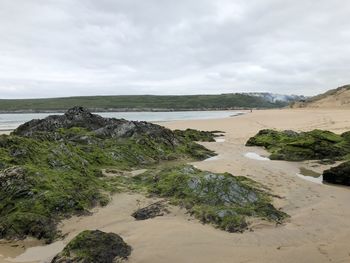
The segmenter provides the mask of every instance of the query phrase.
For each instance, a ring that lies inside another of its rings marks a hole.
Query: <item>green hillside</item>
[[[280,102],[272,103],[262,98],[241,94],[223,94],[219,95],[203,95],[171,96],[140,95],[120,96],[97,96],[75,97],[59,98],[37,99],[0,99],[0,112],[27,111],[50,111],[65,110],[77,105],[85,107],[95,111],[97,109],[102,111],[115,110],[131,110],[135,111],[142,110],[190,110],[213,109],[227,109],[250,108],[276,108],[286,106],[286,103]]]

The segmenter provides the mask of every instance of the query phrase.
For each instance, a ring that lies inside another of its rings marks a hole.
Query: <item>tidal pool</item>
[[[254,152],[248,152],[244,154],[245,157],[251,159],[261,161],[270,161],[270,159],[266,157],[261,156],[258,154]]]

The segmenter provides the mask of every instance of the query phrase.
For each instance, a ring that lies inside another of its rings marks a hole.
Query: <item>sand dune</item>
[[[293,105],[294,108],[311,108],[330,109],[334,109],[338,108],[343,109],[350,109],[350,85],[346,85],[333,90],[327,91],[326,93],[313,97],[309,100],[305,102],[298,102]]]
[[[312,183],[296,176],[301,166],[320,171],[326,168],[313,162],[294,162],[255,160],[244,156],[248,151],[264,156],[268,154],[260,148],[243,146],[247,139],[263,128],[290,129],[304,131],[317,128],[330,130],[340,133],[350,129],[350,110],[303,110],[276,110],[256,111],[241,116],[225,119],[171,122],[161,124],[171,128],[193,128],[205,130],[222,130],[226,132],[224,142],[205,143],[205,146],[216,151],[220,155],[215,160],[193,163],[197,167],[215,172],[229,172],[234,174],[247,176],[264,184],[278,197],[273,203],[291,215],[290,220],[280,227],[257,221],[253,228],[254,232],[247,232],[243,234],[231,234],[216,229],[209,225],[203,225],[178,208],[172,206],[170,214],[146,221],[136,221],[129,215],[137,208],[139,203],[146,204],[155,201],[139,195],[117,194],[106,208],[95,208],[93,216],[83,217],[74,217],[62,223],[61,230],[68,235],[63,243],[67,242],[82,230],[89,229],[99,229],[118,233],[134,248],[129,263],[199,262],[203,263],[222,262],[283,262],[287,263],[334,262],[350,262],[350,208],[349,204],[350,188]],[[9,257],[13,258],[24,251],[20,248],[14,248],[11,252],[4,250],[10,246],[0,245],[0,262],[11,262],[3,259]],[[34,260],[26,253],[20,259]],[[46,259],[44,257],[37,257],[34,262]],[[44,246],[41,251],[48,251]],[[55,254],[54,248],[51,254]]]

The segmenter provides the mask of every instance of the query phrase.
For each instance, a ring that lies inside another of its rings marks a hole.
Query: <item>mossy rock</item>
[[[271,199],[269,195],[259,188],[257,183],[244,177],[236,177],[228,173],[218,174],[199,170],[189,165],[184,166],[173,167],[157,171],[150,171],[134,178],[132,183],[143,189],[147,189],[148,192],[157,196],[170,198],[173,203],[184,207],[193,215],[204,223],[210,223],[224,230],[231,232],[243,232],[248,226],[247,217],[255,217],[276,222],[282,222],[288,215],[278,210],[270,203]]]
[[[12,135],[0,135],[0,238],[23,238],[30,236],[44,239],[49,242],[58,235],[56,225],[61,220],[72,215],[78,215],[87,214],[92,207],[98,205],[106,205],[109,200],[109,194],[126,188],[123,184],[114,185],[109,178],[103,176],[101,169],[112,167],[119,170],[127,170],[151,167],[167,161],[201,160],[215,155],[215,153],[198,144],[163,127],[145,122],[130,122],[125,120],[111,119],[92,114],[83,108],[77,107],[60,116],[50,116],[42,120],[34,120],[20,126]]]
[[[175,134],[184,138],[190,141],[210,142],[215,142],[215,138],[221,135],[217,135],[225,132],[219,131],[201,131],[193,129],[187,129],[185,130],[174,130],[174,132]]]
[[[303,132],[299,133],[292,131],[279,131],[266,129],[259,131],[258,134],[252,137],[247,141],[246,146],[258,146],[266,148],[271,154],[269,159],[278,160],[298,161],[309,160],[321,160],[325,159],[334,160],[340,160],[346,158],[350,153],[350,142],[347,138],[348,134],[338,135],[329,131],[315,130],[308,132]]]
[[[82,232],[76,237],[65,247],[63,251],[56,256],[51,262],[52,263],[111,263],[120,262],[128,258],[131,253],[131,247],[126,243],[123,240],[120,236],[114,233],[107,233],[97,230],[92,231],[87,229],[86,231]]]
[[[350,142],[350,131],[344,133],[340,136],[343,138],[348,142]]]
[[[350,161],[349,161],[327,170],[323,172],[323,181],[327,182],[328,183],[345,185],[350,186]]]

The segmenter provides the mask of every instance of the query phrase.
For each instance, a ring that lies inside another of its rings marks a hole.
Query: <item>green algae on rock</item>
[[[44,239],[48,242],[52,241],[57,235],[56,225],[63,218],[76,214],[86,214],[91,207],[98,205],[106,205],[109,199],[108,191],[116,191],[107,182],[109,178],[104,178],[101,169],[111,167],[122,170],[152,166],[164,161],[175,160],[201,160],[216,154],[196,143],[177,135],[170,130],[154,124],[143,122],[130,122],[125,120],[107,119],[94,115],[79,106],[68,111],[65,115],[57,116],[50,116],[42,120],[34,120],[22,125],[10,135],[0,135],[0,238],[23,238],[30,236]]]
[[[258,187],[258,183],[245,177],[237,177],[227,173],[219,174],[199,170],[189,165],[172,167],[158,171],[150,171],[133,178],[131,183],[135,189],[141,189],[146,190],[149,194],[153,194],[162,197],[169,198],[173,204],[179,205],[184,207],[194,216],[204,223],[210,223],[220,228],[229,232],[243,232],[248,226],[247,217],[255,217],[279,223],[283,221],[287,216],[284,212],[277,210],[271,203],[271,197],[265,192]]]
[[[349,158],[350,152],[350,136],[346,133],[339,135],[329,131],[315,130],[308,132],[302,132],[298,133],[293,131],[279,131],[268,129],[259,131],[259,133],[247,141],[246,146],[258,146],[265,147],[271,154],[269,159],[293,161],[314,160],[340,160]]]
[[[329,131],[319,130],[315,130],[308,132],[302,132],[298,133],[293,131],[279,131],[268,129],[259,131],[259,133],[247,141],[246,146],[260,146],[266,148],[271,154],[269,159],[293,161],[319,160],[323,163],[327,164],[342,160],[349,160],[350,158],[350,131],[344,133],[339,135]],[[330,183],[337,184],[350,185],[350,161],[348,161],[323,172],[323,181]]]
[[[220,134],[225,133],[221,131],[201,131],[193,129],[187,129],[185,130],[174,130],[174,133],[177,134],[177,135],[187,139],[190,141],[207,142],[215,142],[215,138],[221,136]]]
[[[131,247],[123,241],[123,239],[118,235],[114,233],[106,233],[98,230],[90,231],[92,230],[87,230],[82,232],[71,241],[68,244],[61,253],[58,254],[50,263],[93,263],[112,263],[124,261],[131,253]]]
[[[21,126],[10,135],[0,135],[0,238],[23,238],[30,236],[45,239],[48,243],[59,235],[56,228],[58,221],[75,214],[86,214],[92,206],[105,205],[109,202],[109,194],[118,191],[135,191],[152,194],[168,198],[174,203],[186,207],[190,213],[205,223],[210,223],[230,232],[240,232],[247,228],[250,217],[256,217],[280,223],[288,215],[272,207],[270,196],[259,187],[255,182],[244,177],[234,177],[229,174],[217,174],[198,170],[191,166],[174,166],[186,161],[202,160],[216,154],[193,141],[212,141],[214,132],[198,132],[191,130],[174,132],[161,126],[145,122],[135,122],[106,118],[95,115],[80,107],[75,107],[62,116],[50,116],[42,120],[33,120]],[[107,168],[123,171],[135,169],[148,168],[145,173],[133,177],[123,176],[106,176],[100,171]]]

